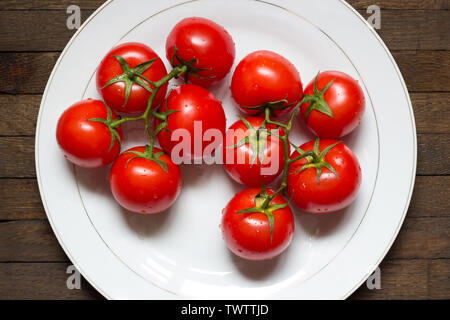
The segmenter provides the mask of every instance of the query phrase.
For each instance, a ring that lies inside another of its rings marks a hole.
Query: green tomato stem
[[[279,138],[282,142],[285,156],[285,161],[283,171],[283,178],[279,189],[271,196],[266,200],[267,204],[264,205],[268,206],[275,196],[281,192],[285,195],[286,193],[288,170],[289,166],[291,163],[289,160],[289,135],[293,125],[293,121],[300,107],[303,103],[303,100],[297,104],[293,110],[290,117],[289,121],[287,125],[281,123],[275,122],[270,119],[270,108],[265,108],[265,124],[272,124],[285,129],[285,133],[283,136],[279,136]]]
[[[157,112],[151,112],[153,102],[157,94],[163,85],[164,85],[172,79],[177,78],[187,71],[187,66],[179,66],[181,67],[176,67],[169,73],[164,77],[158,81],[152,84],[155,86],[148,101],[146,110],[141,116],[137,117],[133,117],[118,119],[112,122],[111,127],[115,128],[124,123],[132,121],[144,120],[145,124],[145,128],[149,136],[150,140],[150,152],[153,153],[155,139],[155,135],[151,128],[149,124],[149,115],[151,114],[156,117],[160,118]]]

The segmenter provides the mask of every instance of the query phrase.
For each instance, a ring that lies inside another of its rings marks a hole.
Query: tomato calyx
[[[95,118],[87,119],[87,121],[98,122],[102,123],[107,127],[110,132],[111,136],[111,143],[108,152],[112,149],[116,140],[116,138],[119,143],[119,147],[121,144],[121,139],[116,129],[118,126],[115,125],[115,122],[112,117],[112,112],[110,108],[105,104],[104,104],[107,110],[107,117],[106,119],[102,118]]]
[[[259,113],[263,113],[267,110],[270,110],[270,113],[273,115],[275,111],[281,111],[289,108],[296,104],[296,102],[290,103],[289,105],[287,98],[289,97],[287,96],[283,99],[279,100],[270,102],[266,102],[260,105],[256,106],[241,106],[241,108],[249,110],[258,111]]]
[[[159,159],[159,158],[166,153],[162,152],[154,152],[152,147],[150,145],[146,145],[145,147],[145,151],[143,152],[134,151],[134,150],[127,151],[124,153],[130,153],[136,155],[130,158],[129,158],[125,164],[125,168],[127,166],[129,162],[135,159],[140,158],[141,158],[153,161],[157,163],[162,168],[165,173],[168,173],[168,169],[167,165],[163,160]]]
[[[320,178],[322,171],[323,166],[328,169],[339,179],[339,177],[335,170],[325,159],[325,158],[329,151],[341,142],[341,140],[327,147],[320,152],[319,148],[320,140],[318,137],[315,142],[314,147],[312,151],[306,152],[300,148],[294,145],[295,150],[301,155],[291,160],[290,159],[290,163],[296,162],[300,159],[305,158],[307,163],[298,170],[291,174],[299,173],[307,169],[311,168],[315,168],[317,173],[317,182],[320,186]]]
[[[274,211],[284,208],[289,205],[287,203],[281,204],[271,204],[272,200],[276,197],[279,191],[276,192],[269,196],[266,188],[263,182],[261,191],[254,197],[255,206],[251,208],[241,210],[237,212],[237,214],[252,213],[262,213],[266,215],[268,219],[270,229],[271,239],[271,244],[273,239],[274,215]]]
[[[211,79],[215,78],[215,76],[205,77],[206,76],[202,76],[197,72],[211,70],[211,68],[206,68],[197,66],[198,62],[198,59],[196,58],[189,60],[185,60],[181,58],[178,54],[178,48],[174,45],[173,54],[170,61],[173,68],[174,67],[175,68],[185,66],[188,68],[184,74],[185,83],[188,83],[189,79],[191,75],[200,79]],[[175,63],[175,58],[177,59],[179,63]]]
[[[332,118],[335,118],[329,106],[324,97],[326,91],[330,88],[334,81],[334,79],[329,82],[320,92],[318,89],[317,84],[320,73],[319,71],[314,81],[313,91],[313,95],[305,95],[302,102],[305,103],[310,103],[304,116],[306,122],[307,118],[314,109],[322,113],[327,115]]]
[[[157,57],[148,61],[142,63],[138,65],[133,68],[130,67],[126,60],[122,57],[117,55],[112,56],[118,61],[122,68],[123,73],[122,74],[111,79],[101,88],[103,89],[108,86],[118,82],[125,82],[125,101],[122,107],[124,107],[128,102],[133,84],[136,84],[142,87],[151,93],[154,92],[153,91],[149,84],[155,86],[155,83],[151,81],[142,75],[158,58]]]
[[[150,112],[154,117],[159,119],[162,120],[155,130],[154,134],[157,135],[160,131],[164,129],[168,131],[172,131],[168,128],[168,117],[172,114],[179,111],[180,110],[171,110],[167,108],[167,101],[166,99],[165,106],[166,111],[160,111],[150,110]]]
[[[270,135],[275,135],[276,130],[266,130],[266,122],[265,120],[259,128],[254,128],[246,118],[240,117],[241,120],[248,129],[249,135],[243,138],[235,144],[226,148],[237,148],[243,146],[241,145],[249,144],[253,151],[251,162],[251,167],[256,162],[259,157],[262,164],[264,157],[265,149],[267,144],[267,140]]]

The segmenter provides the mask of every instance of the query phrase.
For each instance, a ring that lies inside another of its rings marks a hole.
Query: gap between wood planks
[[[75,31],[69,30],[66,26],[67,15],[65,10],[47,11],[34,10],[30,11],[16,11],[0,11],[0,50],[29,52],[34,51],[59,51],[63,49]],[[382,27],[378,32],[390,49],[405,50],[450,50],[450,35],[442,30],[450,30],[450,12],[446,10],[394,10],[384,9],[382,13]],[[81,16],[84,21],[93,11],[89,10],[82,10]],[[359,12],[366,18],[370,15],[363,10]],[[23,37],[16,37],[20,33]],[[23,23],[17,24],[17,20]]]
[[[9,262],[13,261],[18,262],[57,261],[64,262],[69,260],[60,246],[47,220],[21,220],[19,221],[10,222],[0,224],[0,262]],[[425,218],[418,218],[412,219],[407,216],[403,224],[401,231],[398,235],[392,247],[385,259],[450,259],[450,239],[449,235],[450,223],[449,217]],[[219,235],[220,229],[216,229]]]
[[[380,266],[381,272],[381,290],[369,290],[364,284],[349,298],[354,299],[424,299],[428,298],[443,299],[449,299],[448,282],[450,261],[446,259],[417,260],[399,260],[383,261]],[[0,264],[0,282],[2,286],[0,293],[0,299],[102,299],[101,295],[94,290],[83,277],[80,290],[68,290],[66,284],[69,275],[66,271],[71,262],[61,262],[59,263],[22,263]],[[403,270],[399,275],[398,270]]]
[[[4,62],[0,66],[0,72],[3,76],[0,80],[0,93],[7,94],[42,94],[51,72],[59,56],[60,52],[38,53],[0,53],[0,60]],[[439,51],[421,50],[417,51],[405,50],[399,51],[391,51],[400,69],[410,92],[417,92],[426,93],[434,92],[441,93],[450,91],[450,51]],[[311,81],[303,75],[303,82]]]
[[[38,94],[20,94],[16,95],[8,94],[0,94],[0,119],[3,119],[0,123],[0,137],[30,137],[34,136],[36,122],[42,95]],[[418,93],[412,92],[410,94],[415,116],[417,132],[421,134],[443,134],[450,133],[450,108],[446,108],[450,103],[450,92],[431,92]]]

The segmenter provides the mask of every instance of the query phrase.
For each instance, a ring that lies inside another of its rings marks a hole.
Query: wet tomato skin
[[[188,78],[190,83],[200,85],[206,87],[223,79],[229,72],[233,64],[235,57],[235,45],[231,36],[223,27],[208,19],[199,17],[190,17],[182,20],[173,27],[166,41],[166,56],[169,62],[173,61],[175,65],[179,63],[178,59],[174,55],[174,49],[177,48],[177,54],[182,60],[186,61],[198,59],[194,66],[207,69],[197,71],[199,78],[192,74]]]
[[[96,74],[96,80],[97,90],[101,95],[106,104],[116,111],[124,113],[141,113],[145,111],[151,93],[140,85],[134,83],[127,103],[124,107],[125,99],[125,82],[117,82],[108,86],[103,88],[108,81],[124,73],[121,66],[114,55],[123,57],[128,63],[131,69],[140,64],[148,61],[157,58],[149,68],[141,74],[150,81],[156,82],[168,74],[163,62],[155,52],[149,47],[141,43],[133,42],[117,45],[107,53],[100,64]],[[159,106],[165,97],[167,90],[167,84],[164,84],[157,94],[153,103],[153,107]],[[150,88],[155,88],[150,85]]]
[[[173,150],[179,143],[185,140],[182,138],[176,139],[178,133],[184,131],[187,135],[186,140],[189,147],[190,153],[182,151],[178,154],[174,155],[175,158],[179,157],[186,161],[190,161],[203,158],[205,149],[215,141],[209,141],[205,139],[205,134],[209,130],[217,132],[222,140],[225,134],[226,126],[226,121],[225,114],[221,102],[209,91],[201,86],[190,84],[184,84],[172,90],[159,110],[161,112],[166,112],[172,110],[176,111],[168,116],[167,125],[157,136],[159,144],[165,152],[171,155]],[[163,121],[157,118],[154,123],[154,130]]]
[[[74,104],[66,110],[64,112],[59,119],[56,132],[57,141],[64,154],[64,157],[74,164],[81,167],[88,168],[99,168],[110,164],[118,155],[120,151],[120,142],[116,140],[110,151],[111,141],[111,134],[106,125],[100,122],[88,121],[88,119],[99,118],[107,119],[107,109],[104,103],[98,100],[88,99]],[[117,131],[122,140],[122,129],[118,126]],[[112,118],[117,119],[116,114],[112,111]]]
[[[173,163],[169,156],[165,154],[158,158],[166,163],[168,170],[167,174],[159,164],[152,160],[141,158],[137,158],[130,160],[127,165],[128,160],[136,155],[132,153],[127,153],[123,152],[117,159],[111,168],[109,179],[112,193],[114,197],[121,206],[130,211],[142,214],[156,214],[164,211],[173,205],[180,193],[182,185],[182,178],[180,169],[177,165]],[[143,146],[132,148],[126,151],[132,151],[145,152],[145,147]],[[154,153],[160,152],[160,149],[155,148]]]
[[[274,219],[273,238],[271,243],[271,236],[269,224],[267,216],[263,213],[244,213],[238,214],[237,212],[244,209],[250,208],[255,206],[255,197],[261,190],[261,188],[250,188],[242,191],[235,195],[223,210],[222,222],[221,225],[223,237],[230,251],[242,258],[249,260],[259,261],[272,259],[282,253],[290,244],[294,235],[295,224],[293,214],[289,206],[274,211]],[[277,195],[274,199],[272,203],[277,204],[282,204],[287,203],[281,195]],[[273,190],[267,189],[269,195],[273,194]]]
[[[256,152],[249,143],[238,147],[232,147],[245,137],[249,135],[249,130],[242,120],[238,120],[227,130],[226,135],[225,142],[223,146],[224,166],[226,171],[232,179],[241,184],[251,187],[261,186],[263,182],[266,185],[272,182],[280,175],[283,170],[285,162],[285,154],[282,140],[277,137],[285,136],[285,131],[281,128],[276,129],[276,125],[267,125],[266,130],[275,130],[275,135],[270,135],[267,139],[263,160],[262,162],[259,156],[253,164],[252,162],[253,154]],[[256,129],[260,128],[264,121],[263,117],[246,117],[245,119]],[[263,168],[270,171],[264,173]]]
[[[254,107],[262,105],[266,103],[278,101],[286,99],[288,104],[293,104],[288,109],[273,111],[276,116],[282,115],[290,112],[303,97],[303,88],[299,73],[293,64],[285,58],[275,52],[264,50],[249,53],[238,65],[233,74],[231,85],[231,89],[232,95],[240,110],[244,113],[250,115],[255,115],[261,111],[251,110],[243,107]]]
[[[359,125],[365,110],[365,97],[361,87],[356,80],[344,73],[337,71],[326,71],[319,74],[317,85],[319,91],[323,89],[330,81],[334,82],[326,92],[324,97],[333,114],[333,118],[314,109],[309,115],[306,122],[307,126],[313,133],[322,138],[333,138],[337,139],[350,133]],[[309,103],[301,105],[300,112],[301,121],[304,121],[305,115],[308,109]],[[305,87],[305,95],[312,95],[313,91],[314,79]]]
[[[306,212],[314,214],[322,214],[331,213],[345,208],[351,204],[355,199],[361,184],[362,176],[359,162],[354,153],[345,144],[341,142],[330,150],[324,159],[335,169],[338,177],[329,170],[323,166],[320,178],[320,184],[317,183],[317,174],[315,168],[310,168],[301,172],[297,172],[307,163],[305,159],[301,159],[290,165],[288,172],[287,188],[288,192],[288,196],[297,207]],[[319,147],[321,151],[328,146],[337,142],[337,140],[331,139],[321,139]],[[310,141],[299,147],[303,150],[308,151],[313,150],[314,141]],[[290,158],[293,159],[299,156],[298,152],[294,151]]]

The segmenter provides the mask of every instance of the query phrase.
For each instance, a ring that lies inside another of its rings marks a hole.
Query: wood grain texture
[[[450,91],[450,51],[393,51],[392,53],[401,71],[407,85],[409,91],[418,92],[416,91],[427,92],[431,91],[446,92]]]
[[[418,176],[416,179],[414,190],[407,216],[410,217],[447,217],[447,220],[450,216],[450,203],[447,199],[450,194],[450,176]]]
[[[102,299],[100,295],[83,279],[81,290],[68,290],[66,286],[68,259],[59,245],[49,225],[39,196],[34,167],[34,132],[41,96],[51,71],[61,51],[75,31],[66,29],[66,8],[74,3],[81,7],[84,21],[104,0],[9,0],[0,2],[0,91],[0,234],[0,299]],[[382,8],[382,29],[378,31],[392,52],[406,81],[414,108],[418,137],[418,173],[413,196],[406,220],[398,237],[381,266],[382,290],[368,290],[364,284],[351,299],[450,299],[450,246],[449,242],[450,206],[448,199],[450,192],[450,107],[450,40],[449,36],[450,24],[450,0],[348,0],[367,19],[366,7],[375,4]]]
[[[58,1],[50,0],[10,0],[6,1],[0,2],[0,10],[18,10],[41,9],[65,9],[70,5],[75,4],[84,9],[96,9],[106,1],[102,0],[80,0],[76,1],[68,0],[62,0]],[[348,3],[357,9],[365,9],[370,6],[375,4],[384,9],[427,9],[431,10],[442,9],[449,9],[450,5],[448,0],[398,0],[394,1],[390,0],[347,0]]]
[[[16,11],[0,11],[0,51],[61,51],[74,33],[74,30],[69,30],[66,25],[67,15],[65,10],[28,11],[18,10]],[[450,30],[450,12],[446,10],[406,10],[402,11],[394,10],[383,10],[382,15],[380,35],[391,50],[450,50],[450,38],[449,33],[440,30]],[[93,10],[82,10],[82,16],[83,20],[93,13]],[[370,14],[363,10],[359,12],[367,18]],[[22,34],[18,38],[17,34]],[[16,23],[21,20],[20,24]]]
[[[0,178],[32,178],[36,176],[34,162],[34,137],[0,137],[0,153],[2,156],[2,166],[0,166]],[[450,175],[450,148],[446,147],[450,144],[450,134],[418,134],[418,158],[417,175]]]
[[[0,136],[21,136],[26,135],[33,136],[35,133],[35,127],[42,95],[16,95],[0,94],[0,124]],[[450,108],[444,108],[442,107],[450,105],[450,93],[411,93],[411,97],[416,123],[417,133],[450,133]]]
[[[51,72],[59,56],[59,52],[53,52],[49,53],[0,53],[0,61],[4,61],[4,63],[0,64],[0,72],[2,76],[0,80],[0,93],[16,94],[21,93],[36,93],[41,94],[43,92]]]
[[[2,162],[0,168],[0,178],[10,177],[27,178],[32,177],[32,178],[36,177],[35,171],[34,154],[34,137],[0,137],[0,153]]]
[[[417,163],[417,175],[450,175],[450,148],[448,147],[450,144],[450,135],[444,134],[418,134],[417,137],[418,150]]]
[[[45,219],[47,219],[42,205],[36,179],[32,178],[30,179],[0,179],[0,193],[1,197],[0,206],[0,221],[5,220]],[[450,216],[450,201],[441,201],[450,195],[450,176],[418,176],[416,180],[414,192],[408,212],[407,217],[443,218]]]
[[[65,10],[50,11],[0,11],[0,39],[3,39],[0,43],[0,51],[62,51],[65,46],[76,30],[69,30],[66,25],[66,21],[68,17]],[[94,12],[92,10],[82,10],[81,15],[83,21]]]
[[[68,259],[59,245],[47,220],[19,220],[0,223],[0,262],[66,262]],[[388,255],[388,259],[431,259],[450,258],[450,240],[449,235],[450,223],[450,219],[446,218],[421,218],[407,217],[401,231]]]
[[[38,185],[36,179],[0,179],[0,220],[38,219],[45,219],[46,217],[39,193]]]
[[[31,136],[35,134],[36,123],[42,96],[40,95],[12,95],[0,94],[0,120],[0,136],[12,136],[29,135]]]
[[[351,298],[354,299],[444,299],[450,299],[450,293],[448,289],[448,280],[450,277],[450,268],[449,260],[386,260],[380,265],[381,279],[381,290],[369,290],[365,283],[357,290]]]
[[[1,283],[0,296],[0,300],[27,299],[38,299],[36,300],[46,299],[103,299],[101,295],[93,288],[89,284],[86,280],[82,279],[80,290],[75,289],[69,290],[66,283],[68,278],[71,274],[67,274],[67,268],[71,263],[7,263],[5,264],[0,264],[0,285]]]
[[[19,221],[13,221],[0,223],[0,262],[24,262],[51,261],[66,262],[68,259],[59,244],[47,220],[23,220]]]
[[[411,93],[410,96],[412,102],[416,124],[416,129],[418,133],[450,133],[450,93],[446,92],[440,93]]]
[[[428,282],[428,286],[427,299],[450,299],[449,281],[450,277],[450,259],[439,259],[437,260],[428,261],[428,275],[429,277]]]
[[[433,259],[450,258],[450,236],[449,232],[450,228],[450,220],[448,217],[442,218],[415,218],[407,216],[400,232],[387,256],[387,259],[396,259],[400,258],[405,259],[412,259],[416,258],[423,259]]]
[[[445,10],[433,11],[415,10],[411,11],[403,10],[401,11],[381,10],[381,29],[377,31],[390,50],[450,50],[450,35],[446,32],[439,32],[442,30],[450,30],[450,12]],[[360,12],[366,19],[371,15],[364,12]]]
[[[365,282],[350,299],[431,299],[450,299],[447,283],[450,276],[450,260],[426,260],[414,259],[412,260],[386,260],[380,265],[381,277],[381,290],[368,290]],[[68,290],[66,283],[68,277],[67,268],[71,263],[16,263],[0,264],[0,282],[5,290],[0,290],[0,299],[103,299],[101,295],[92,288],[86,280],[82,279],[80,290]]]
[[[396,1],[390,0],[348,0],[346,1],[355,8],[360,9],[364,9],[372,5],[377,5],[383,9],[432,9],[446,9],[450,8],[450,4],[449,0],[394,0]]]
[[[42,94],[50,74],[59,55],[58,52],[41,52],[37,53],[0,53],[0,60],[5,62],[0,65],[0,72],[3,76],[0,80],[0,93],[15,94]],[[408,87],[408,90],[414,92],[446,92],[450,91],[450,51],[392,51],[393,55],[400,69]]]
[[[57,1],[51,0],[9,0],[0,2],[0,10],[8,10],[53,9],[65,9],[70,5],[75,4],[84,9],[96,9],[106,1],[102,0],[80,0],[76,1],[68,0],[61,0]],[[372,5],[377,5],[383,9],[427,9],[431,10],[442,9],[450,9],[449,0],[398,0],[394,1],[390,0],[347,0],[348,3],[357,9],[365,9]]]

